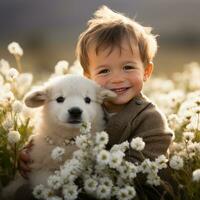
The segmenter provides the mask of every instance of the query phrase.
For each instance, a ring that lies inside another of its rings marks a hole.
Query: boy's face
[[[132,45],[132,52],[127,40],[123,39],[121,46],[121,54],[118,47],[114,47],[111,53],[109,55],[110,49],[100,50],[97,55],[95,51],[95,46],[90,46],[88,54],[89,58],[89,62],[88,73],[90,73],[85,75],[92,79],[102,86],[113,91],[117,94],[117,97],[111,101],[105,104],[108,110],[112,112],[115,112],[119,110],[134,97],[138,95],[141,91],[143,87],[143,82],[151,75],[152,69],[152,63],[148,64],[145,68],[140,57],[139,49],[137,45]]]

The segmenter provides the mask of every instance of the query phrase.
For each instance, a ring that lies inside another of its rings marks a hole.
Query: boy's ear
[[[102,87],[99,87],[99,90],[97,96],[97,100],[99,103],[103,103],[103,100],[108,99],[112,99],[118,96],[117,95],[115,92],[114,92],[110,90],[106,89]]]
[[[44,105],[44,104],[48,97],[47,96],[47,91],[45,89],[42,89],[38,90],[32,91],[27,94],[24,99],[24,104],[25,102],[26,106],[34,108],[37,107]]]
[[[154,66],[153,62],[150,62],[146,64],[144,71],[144,81],[146,81],[151,75],[153,71]]]

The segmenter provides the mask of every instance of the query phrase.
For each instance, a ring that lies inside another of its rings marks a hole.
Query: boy
[[[88,23],[88,27],[80,36],[77,45],[77,56],[84,70],[84,75],[100,84],[100,85],[117,93],[117,97],[112,101],[104,103],[104,107],[109,116],[109,118],[106,130],[109,135],[110,146],[120,143],[127,140],[130,142],[133,137],[142,137],[145,143],[145,148],[142,153],[147,158],[154,159],[162,154],[166,155],[172,137],[172,133],[168,126],[165,118],[157,108],[146,98],[141,94],[143,85],[150,76],[153,70],[153,65],[152,61],[157,51],[157,43],[154,35],[151,34],[150,28],[146,28],[121,14],[115,12],[104,6],[95,12],[94,17]],[[143,161],[143,157],[139,153],[132,150],[127,158],[133,162]]]
[[[89,20],[87,29],[80,35],[77,45],[77,56],[83,68],[85,76],[95,81],[102,86],[115,92],[117,96],[114,100],[104,103],[105,112],[109,115],[106,130],[109,135],[109,146],[121,143],[127,140],[130,142],[133,137],[142,137],[145,143],[145,147],[142,152],[145,157],[153,160],[162,154],[166,155],[169,146],[171,142],[172,133],[168,126],[165,118],[157,108],[147,98],[143,96],[142,91],[143,85],[151,75],[153,70],[153,64],[152,62],[157,50],[157,43],[154,35],[151,34],[150,28],[146,28],[121,14],[114,12],[105,6],[96,11],[93,18]],[[127,157],[128,161],[137,162],[141,162],[144,158],[137,152],[132,149]],[[23,161],[28,161],[31,159],[26,155],[21,154],[21,167],[25,172],[29,170]]]

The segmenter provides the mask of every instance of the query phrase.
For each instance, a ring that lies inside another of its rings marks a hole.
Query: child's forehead
[[[100,45],[98,42],[94,42],[91,44],[90,45],[88,49],[88,55],[90,56],[92,54],[97,56],[102,53],[107,55],[108,57],[112,52],[117,50],[121,55],[122,51],[127,52],[131,52],[133,55],[135,51],[139,51],[139,47],[138,44],[135,39],[131,38],[122,38],[120,41],[116,42],[102,42]]]

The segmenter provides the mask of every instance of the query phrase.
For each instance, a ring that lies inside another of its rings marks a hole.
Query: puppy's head
[[[67,75],[52,79],[44,86],[29,93],[25,97],[25,104],[29,107],[36,107],[43,106],[43,116],[47,123],[55,124],[61,126],[74,127],[78,127],[84,122],[93,122],[95,118],[102,117],[102,109],[100,104],[102,103],[104,99],[117,97],[115,93],[109,90],[103,88],[98,85],[94,82],[84,77],[75,75]]]

